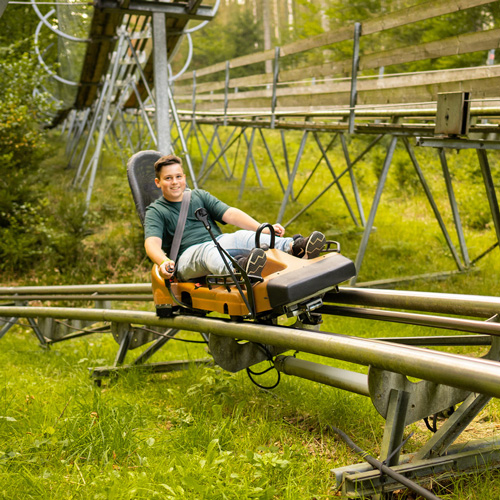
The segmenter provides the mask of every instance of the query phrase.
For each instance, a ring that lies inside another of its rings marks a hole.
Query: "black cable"
[[[84,328],[80,328],[73,326],[72,325],[61,320],[60,320],[55,319],[55,323],[60,324],[68,328],[69,329],[74,330],[78,332],[91,333],[106,333],[110,331],[109,329],[109,325],[104,325],[99,327],[95,327],[88,330]]]
[[[251,374],[252,373],[250,369],[248,367],[247,370],[247,374],[250,380],[258,387],[265,390],[270,390],[275,388],[279,385],[281,377],[281,375],[279,371],[277,371],[277,379],[276,383],[271,386],[265,386],[260,384],[255,380],[254,379]],[[274,368],[274,364],[273,366],[270,368]]]
[[[432,426],[429,422],[429,419],[430,418],[426,417],[423,419],[426,425],[426,426],[431,432],[436,433],[437,431],[437,414],[434,414],[432,417]]]
[[[253,383],[258,387],[265,390],[270,390],[275,388],[279,385],[281,378],[281,373],[277,370],[277,381],[271,386],[264,386],[258,383],[251,375],[262,375],[266,373],[275,368],[272,354],[269,350],[265,345],[258,343],[254,344],[263,351],[267,357],[271,365],[270,367],[260,372],[255,372],[249,367],[246,368],[247,374],[252,383]]]
[[[153,334],[164,337],[181,342],[189,343],[202,344],[209,344],[204,340],[200,341],[185,339],[180,338],[172,336],[143,327],[134,327],[138,330],[141,330],[153,333]],[[89,330],[81,329],[76,328],[61,321],[56,320],[56,322],[80,332],[89,334],[94,333],[109,333],[111,330],[100,330],[94,331],[93,329]],[[5,320],[0,318],[0,323],[17,324],[18,326],[22,326],[30,328],[34,331],[34,326],[28,323],[24,323],[17,321],[13,321]]]
[[[429,417],[426,417],[423,419],[427,427],[431,432],[436,433],[438,429],[437,428],[437,424],[438,416],[442,414],[445,418],[449,418],[454,412],[456,407],[452,406],[451,407],[444,411],[432,415],[432,426],[429,422]]]
[[[441,500],[441,499],[428,490],[407,478],[403,475],[396,472],[392,469],[370,455],[358,446],[342,431],[332,426],[328,425],[327,427],[335,433],[354,451],[362,455],[363,459],[375,468],[379,470],[384,474],[410,489],[427,500]]]
[[[204,340],[200,341],[185,339],[180,338],[153,330],[145,327],[134,327],[138,330],[141,330],[149,332],[159,336],[167,338],[171,340],[175,340],[177,341],[189,343],[204,344],[208,344],[208,342]]]
[[[260,372],[256,372],[250,369],[250,367],[247,368],[248,371],[253,375],[262,375],[268,372],[274,368],[274,365],[271,365],[270,367]]]
[[[60,324],[68,328],[79,332],[86,333],[109,333],[110,331],[108,326],[97,327],[89,330],[84,329],[73,326],[60,320],[55,319],[55,323]],[[0,322],[9,324],[13,325],[17,324],[19,326],[28,327],[34,329],[33,325],[29,323],[25,323],[21,322],[17,319],[13,321],[9,320],[5,320],[0,318]]]

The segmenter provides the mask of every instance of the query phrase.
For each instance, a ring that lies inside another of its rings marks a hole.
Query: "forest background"
[[[105,151],[100,177],[102,181],[88,216],[82,217],[85,210],[82,194],[69,187],[73,173],[62,153],[63,145],[56,131],[49,128],[56,109],[72,101],[68,91],[50,81],[34,56],[34,32],[39,20],[30,6],[11,4],[1,17],[0,50],[0,267],[4,281],[31,283],[59,283],[137,279],[150,264],[144,259],[141,230],[137,223],[130,195],[124,181],[124,165],[113,165],[113,151]],[[336,0],[309,1],[305,0],[222,0],[218,16],[205,28],[194,35],[193,69],[315,35],[418,3],[411,0],[359,0],[347,3]],[[495,4],[456,13],[452,19],[445,16],[419,23],[416,28],[394,30],[377,41],[381,49],[442,38],[498,25],[500,7]],[[82,44],[61,45],[52,32],[46,35],[44,57],[49,66],[59,56],[59,69],[78,80]],[[488,54],[480,52],[452,58],[435,59],[406,65],[405,72],[459,66],[477,66],[485,63]],[[69,9],[61,4],[73,36],[85,36],[90,18],[88,5]],[[396,160],[396,189],[390,196],[399,196],[406,190],[415,191],[415,183],[408,174],[407,160]],[[464,216],[471,228],[480,231],[491,228],[487,205],[480,203]],[[334,50],[312,51],[305,56],[318,63],[343,56]],[[477,161],[460,167],[462,180],[479,181]],[[380,158],[375,158],[365,166],[376,182]],[[174,69],[184,64],[185,50],[184,46],[173,63]],[[109,192],[110,182],[112,197],[101,200],[98,193]],[[480,185],[470,185],[462,190],[471,189],[479,193]],[[50,6],[39,5],[44,14]],[[338,226],[342,231],[342,220],[337,220]],[[296,60],[298,66],[308,61]],[[345,228],[346,235],[350,238],[349,228]],[[367,176],[360,170],[360,178]]]

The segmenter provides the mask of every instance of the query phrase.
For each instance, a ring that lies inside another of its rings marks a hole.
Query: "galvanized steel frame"
[[[469,270],[485,253],[471,260],[469,255],[460,214],[453,187],[452,179],[447,162],[445,148],[454,146],[446,144],[438,149],[438,157],[442,167],[444,184],[447,191],[460,253],[458,252],[417,159],[410,139],[417,136],[416,146],[425,146],[426,142],[418,137],[418,131],[402,130],[395,132],[378,133],[370,145],[353,162],[351,159],[345,130],[332,130],[329,146],[325,149],[321,142],[319,131],[304,122],[301,127],[293,127],[292,131],[301,130],[302,135],[292,169],[289,165],[290,150],[285,138],[286,124],[280,125],[282,152],[271,150],[265,136],[265,130],[272,134],[271,125],[267,122],[259,123],[255,120],[248,123],[237,123],[228,120],[227,127],[232,127],[231,132],[223,147],[220,138],[220,128],[224,126],[222,122],[213,120],[213,136],[209,142],[203,129],[210,121],[200,116],[200,120],[193,125],[193,117],[189,118],[190,124],[190,137],[195,136],[199,145],[198,132],[208,144],[208,149],[203,156],[202,164],[198,176],[201,186],[213,174],[213,166],[223,158],[227,164],[226,155],[232,146],[241,144],[236,140],[242,136],[247,149],[245,162],[240,173],[241,179],[238,198],[243,199],[249,171],[249,162],[252,161],[258,185],[262,187],[259,171],[254,159],[253,150],[256,146],[254,130],[258,130],[263,145],[270,162],[269,168],[274,172],[277,183],[276,187],[284,193],[276,219],[287,227],[303,214],[334,186],[336,186],[354,224],[363,227],[363,234],[356,258],[356,266],[359,272],[366,253],[370,236],[398,139],[402,142],[453,258],[457,269],[461,271]],[[386,135],[390,140],[376,190],[372,196],[370,214],[366,220],[356,179],[354,166]],[[297,202],[305,187],[313,178],[319,165],[324,160],[334,180],[324,188],[310,201],[296,213],[284,221],[285,212],[291,202]],[[482,146],[478,150],[478,155],[497,235],[499,234],[500,218],[497,199],[486,152]],[[296,180],[306,142],[311,132],[321,156],[300,187],[296,187]],[[328,155],[331,144],[338,136],[341,140],[342,150],[347,167],[340,174],[336,175]],[[350,187],[357,209],[356,216],[339,181],[349,171]],[[287,178],[284,183],[276,166],[275,155],[281,154],[286,168]],[[215,161],[207,168],[209,155],[215,156]],[[253,129],[249,140],[246,134],[248,128]],[[215,149],[215,138],[219,140],[219,151]],[[362,130],[357,130],[354,136],[362,134]],[[230,178],[223,170],[225,179]],[[355,277],[350,284],[357,283]]]
[[[460,251],[459,255],[413,152],[409,139],[419,133],[419,127],[397,126],[395,117],[427,116],[432,121],[433,114],[426,111],[397,109],[377,110],[377,116],[393,117],[395,125],[359,122],[367,118],[367,111],[357,107],[357,80],[362,32],[361,22],[353,25],[353,43],[349,103],[348,109],[316,114],[298,113],[304,121],[291,123],[287,119],[294,114],[276,112],[277,92],[279,82],[281,49],[275,46],[272,79],[272,95],[270,109],[240,114],[228,111],[231,66],[227,61],[225,65],[223,110],[220,114],[196,112],[197,83],[194,71],[191,112],[178,112],[174,102],[174,88],[169,88],[168,65],[161,50],[155,52],[155,47],[164,47],[166,42],[165,17],[161,6],[152,2],[147,8],[153,19],[153,51],[155,55],[155,82],[156,106],[134,46],[123,29],[119,34],[120,40],[125,39],[134,63],[134,70],[123,65],[119,78],[121,87],[114,86],[113,65],[92,113],[89,109],[68,115],[68,148],[71,166],[90,116],[94,114],[81,155],[73,184],[81,188],[89,176],[86,200],[90,203],[95,175],[106,134],[120,147],[124,141],[132,153],[153,146],[166,152],[174,148],[185,157],[193,186],[202,185],[210,176],[221,175],[228,180],[240,175],[239,200],[245,195],[251,162],[259,187],[263,185],[254,152],[259,137],[265,149],[276,178],[277,184],[283,195],[276,219],[287,227],[336,186],[354,224],[364,229],[355,260],[359,271],[363,263],[398,137],[402,140],[459,271],[468,270],[495,246],[471,259],[468,252],[459,211],[445,154],[446,145],[441,146],[438,153],[448,194]],[[370,213],[366,221],[362,199],[357,185],[354,164],[386,135],[390,140],[378,185],[372,196]],[[323,160],[326,164],[334,180],[287,221],[283,219],[291,203],[298,202]],[[497,236],[500,236],[500,217],[491,172],[486,154],[479,152],[484,145],[478,144],[478,153]],[[321,156],[301,187],[296,186],[306,142],[311,133]],[[376,140],[355,161],[351,161],[347,137],[355,137],[364,134],[376,134]],[[347,169],[337,176],[328,157],[329,146],[336,137],[340,138]],[[286,131],[301,131],[302,135],[292,167],[289,162],[292,147],[285,137]],[[273,151],[263,129],[280,131],[282,151]],[[137,111],[124,110],[122,97],[134,93],[138,103]],[[350,189],[357,209],[356,215],[340,180],[349,172]],[[236,173],[236,160],[242,144],[247,147],[242,172]],[[317,123],[311,119],[317,116],[346,120],[336,123]],[[284,160],[287,179],[282,179],[275,160],[279,156]],[[142,101],[135,82],[135,77],[141,82],[147,92],[147,102]],[[201,166],[198,170],[192,165],[191,156],[195,151],[201,158]],[[321,142],[319,132],[333,136],[325,150]],[[84,163],[94,140],[95,152],[84,170]],[[235,145],[234,166],[230,168],[228,154]],[[149,118],[154,114],[157,120],[156,135]],[[111,118],[104,112],[109,106],[116,107]],[[175,125],[178,137],[171,139],[171,128]],[[211,137],[206,137],[209,124],[213,126]],[[231,131],[226,140],[221,139],[227,128]],[[182,15],[175,8],[170,12],[172,16]],[[126,117],[132,115],[135,122],[127,121]],[[119,55],[115,56],[114,67],[118,64]],[[221,173],[214,171],[215,164],[219,167]],[[118,4],[109,3],[114,8],[121,8]],[[99,122],[99,134],[94,137]],[[211,156],[216,159],[209,166]],[[181,121],[187,122],[184,128]]]

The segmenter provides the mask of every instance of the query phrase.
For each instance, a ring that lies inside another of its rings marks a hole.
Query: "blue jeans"
[[[229,270],[226,267],[214,242],[210,241],[196,245],[192,245],[182,253],[177,262],[177,277],[183,281],[211,274],[228,274]],[[255,231],[240,230],[233,233],[229,233],[223,234],[217,237],[218,243],[233,257],[246,256],[255,246]],[[289,237],[283,238],[275,237],[275,248],[283,251],[290,254],[293,238]],[[260,238],[260,244],[270,244],[270,235],[261,233]],[[226,259],[230,265],[229,259]]]

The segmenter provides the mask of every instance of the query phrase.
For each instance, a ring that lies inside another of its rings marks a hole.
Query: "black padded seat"
[[[272,308],[298,302],[319,292],[337,285],[351,278],[356,275],[356,271],[354,263],[349,259],[339,254],[331,254],[315,263],[282,275],[274,277],[267,283],[267,290],[270,303]]]
[[[127,164],[127,175],[138,215],[142,224],[144,225],[145,210],[147,206],[160,197],[162,193],[160,188],[157,187],[154,181],[155,177],[154,165],[157,160],[163,156],[160,152],[152,150],[145,150],[134,154],[129,160]]]

